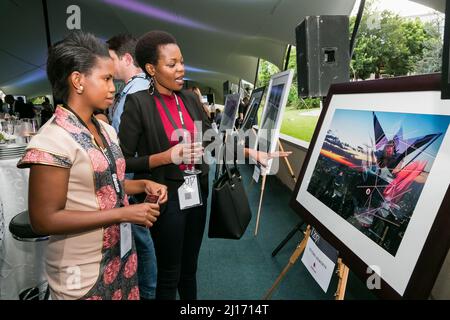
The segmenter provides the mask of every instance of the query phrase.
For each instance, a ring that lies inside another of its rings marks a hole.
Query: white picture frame
[[[277,142],[279,138],[280,130],[285,108],[287,103],[289,92],[291,88],[294,72],[293,70],[287,70],[272,76],[270,80],[267,93],[263,111],[259,123],[257,136],[253,148],[269,153],[275,152],[278,148]],[[262,170],[262,174],[275,174],[276,168],[273,167],[273,158],[268,163],[267,167]]]
[[[255,117],[257,120],[257,114],[260,107],[265,90],[265,86],[253,90],[253,91],[251,95],[247,110],[242,124],[241,129],[245,131],[248,130],[252,129],[255,121]]]
[[[290,205],[339,251],[345,262],[365,282],[373,274],[381,279],[381,288],[372,288],[380,297],[395,298],[427,298],[450,246],[448,209],[450,194],[449,190],[450,174],[448,167],[450,160],[450,100],[441,100],[438,76],[433,75],[344,84],[332,86],[298,179]],[[380,160],[392,140],[396,146],[407,140],[408,155],[389,170]],[[370,231],[374,222],[363,219],[362,213],[384,223],[379,225],[392,227],[387,232],[393,232],[397,240],[386,244],[386,233],[379,233],[384,236],[378,240]],[[386,196],[389,188],[401,186],[406,180],[400,173],[411,174],[419,170],[419,175],[411,178],[409,186],[403,190],[399,189],[394,202]],[[364,185],[360,183],[368,172],[385,184],[368,182]],[[427,164],[421,169],[409,169],[408,165],[421,161]],[[338,203],[343,198],[342,191],[352,198],[347,202]],[[371,149],[375,150],[383,146],[382,153],[364,152]],[[362,193],[354,192],[360,187],[364,188]],[[327,177],[331,177],[331,184],[326,184]],[[348,208],[351,215],[343,214]],[[396,223],[402,228],[393,228]],[[399,216],[401,212],[409,215]],[[386,175],[391,174],[392,181]]]
[[[224,109],[222,114],[222,118],[220,123],[219,130],[222,132],[229,130],[233,130],[234,128],[240,101],[240,94],[236,93],[237,94],[230,94],[226,95]]]

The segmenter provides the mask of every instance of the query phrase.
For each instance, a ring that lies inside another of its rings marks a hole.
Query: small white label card
[[[121,223],[120,226],[120,246],[121,258],[122,258],[131,250],[132,246],[132,240],[131,223]]]
[[[197,175],[188,175],[183,177],[185,181],[183,185],[179,187],[178,192],[180,208],[182,210],[202,205],[202,200],[200,196],[200,189]]]
[[[259,179],[261,174],[261,170],[258,165],[255,165],[254,168],[253,176],[253,180],[257,183],[259,182]]]
[[[333,273],[338,257],[338,251],[322,238],[313,227],[302,258],[302,261],[310,273],[322,289],[327,292]]]

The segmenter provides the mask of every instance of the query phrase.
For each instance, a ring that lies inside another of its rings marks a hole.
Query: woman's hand
[[[183,162],[183,144],[179,143],[171,148],[164,152],[166,161],[164,162],[167,164],[171,164],[171,163],[179,165]]]
[[[143,203],[141,204],[137,204],[131,205],[121,208],[123,211],[121,217],[121,222],[130,222],[135,224],[144,225],[147,227],[152,227],[157,218],[160,214],[159,209],[159,205],[155,203]]]
[[[198,163],[201,159],[203,155],[204,149],[201,143],[191,143],[187,144],[179,143],[166,151],[167,157],[169,161],[168,162],[178,165],[183,163],[187,164]]]
[[[253,159],[259,163],[264,167],[267,167],[269,160],[273,159],[274,158],[283,158],[288,156],[293,153],[291,151],[285,152],[277,152],[267,153],[262,151],[258,151],[253,149],[248,149],[247,148],[249,157]]]
[[[168,198],[167,186],[155,182],[150,180],[143,180],[143,181],[145,185],[145,191],[147,194],[154,195],[158,195],[159,197],[157,202],[161,204],[167,202]]]

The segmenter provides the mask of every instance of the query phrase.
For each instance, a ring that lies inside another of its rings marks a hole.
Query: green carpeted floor
[[[299,242],[301,234],[297,232],[275,257],[271,256],[272,251],[301,220],[299,216],[289,207],[291,191],[286,187],[274,176],[268,177],[266,185],[258,235],[254,236],[255,225],[260,191],[260,186],[253,183],[250,188],[250,182],[253,166],[240,166],[249,199],[253,212],[252,220],[244,236],[239,240],[208,239],[206,228],[199,259],[198,274],[198,298],[202,300],[248,300],[261,299],[288,262],[289,258]],[[311,276],[300,260],[291,268],[273,295],[271,299],[284,300],[314,300],[332,299],[337,285],[337,277],[334,276],[327,293],[323,291]],[[350,273],[346,294],[346,299],[375,299],[375,297],[356,276]],[[212,181],[214,168],[210,169],[210,178]]]

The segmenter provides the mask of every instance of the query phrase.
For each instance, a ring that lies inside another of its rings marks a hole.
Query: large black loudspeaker
[[[298,95],[304,97],[321,97],[327,95],[330,85],[334,83],[349,82],[349,76],[350,60],[349,20],[348,16],[307,16],[305,19],[296,29],[297,66],[298,76]]]

